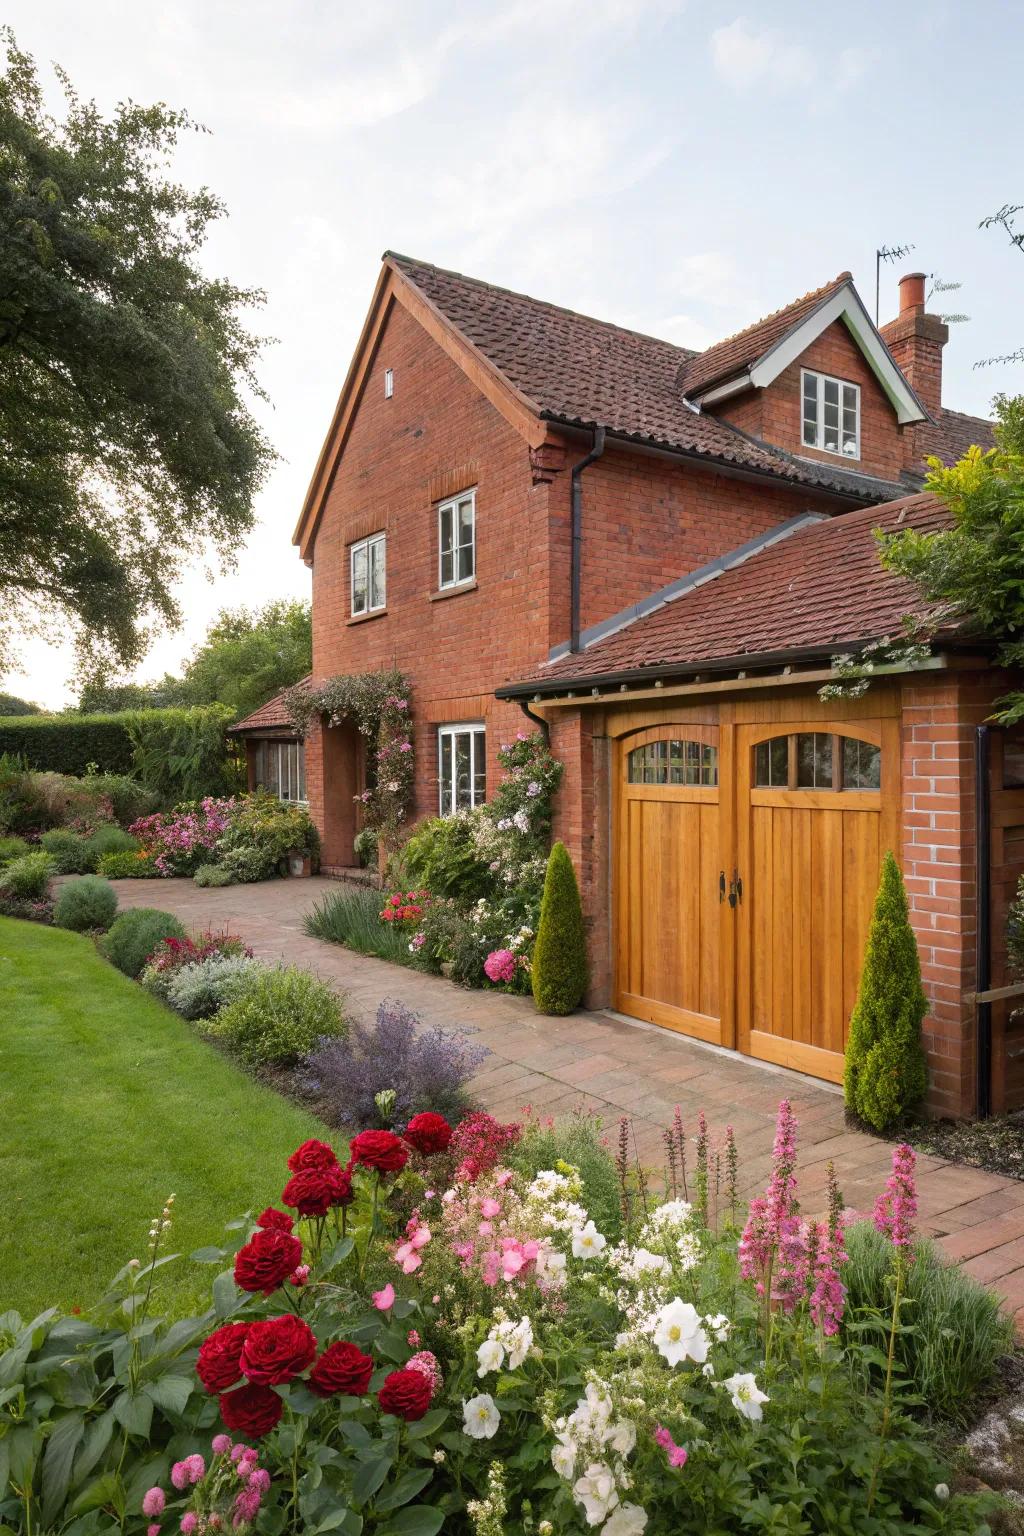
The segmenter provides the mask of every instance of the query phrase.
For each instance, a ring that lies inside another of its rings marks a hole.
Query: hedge
[[[0,754],[7,753],[21,757],[29,768],[39,771],[52,771],[74,776],[83,776],[89,763],[97,764],[100,773],[131,774],[133,766],[133,746],[127,731],[125,714],[68,715],[9,716],[0,718]]]

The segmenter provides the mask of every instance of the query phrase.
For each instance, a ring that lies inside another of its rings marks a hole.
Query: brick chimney
[[[879,329],[896,362],[929,414],[937,418],[941,405],[942,349],[948,339],[948,327],[939,316],[925,313],[925,273],[910,273],[901,278],[899,284],[900,306],[898,317]]]

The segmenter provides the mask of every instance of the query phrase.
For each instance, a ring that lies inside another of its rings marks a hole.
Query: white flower
[[[949,1486],[945,1483],[940,1483],[935,1486],[934,1492],[936,1497],[940,1502],[944,1502],[948,1501],[950,1494]]]
[[[586,1222],[585,1226],[574,1229],[572,1236],[572,1251],[574,1257],[585,1260],[598,1256],[606,1245],[606,1238],[599,1232],[592,1219]]]
[[[703,1364],[707,1357],[709,1342],[706,1334],[700,1325],[700,1317],[693,1305],[676,1297],[656,1313],[653,1337],[654,1344],[670,1366],[674,1366],[687,1357],[698,1364]]]
[[[593,1462],[587,1468],[585,1474],[578,1478],[573,1487],[574,1499],[583,1506],[588,1524],[594,1526],[601,1524],[620,1501],[613,1472],[605,1463]]]
[[[432,1454],[433,1461],[438,1464],[443,1464],[447,1459],[445,1449],[438,1447]]]
[[[554,1469],[559,1476],[568,1481],[572,1476],[575,1468],[576,1452],[566,1436],[553,1446],[551,1453],[551,1461]]]
[[[538,1526],[538,1536],[553,1536],[554,1530],[552,1523],[548,1520],[542,1520]]]
[[[554,1248],[545,1240],[538,1254],[535,1267],[537,1276],[544,1279],[550,1287],[558,1287],[565,1283],[567,1262],[565,1254]]]
[[[636,1428],[633,1422],[627,1419],[618,1419],[611,1426],[605,1437],[607,1442],[611,1449],[621,1456],[628,1456],[634,1448],[636,1443]]]
[[[464,1433],[474,1439],[492,1438],[498,1429],[500,1422],[500,1415],[491,1394],[479,1394],[470,1399],[463,1401],[464,1425]]]
[[[519,1322],[512,1326],[505,1325],[499,1330],[499,1334],[508,1349],[509,1361],[509,1368],[514,1371],[523,1363],[533,1344],[533,1335],[532,1326],[528,1317],[524,1317]]]
[[[710,1330],[716,1341],[722,1343],[727,1341],[732,1326],[730,1320],[723,1313],[704,1317],[705,1327]]]
[[[701,1256],[700,1237],[692,1231],[682,1232],[677,1241],[676,1246],[679,1265],[684,1271],[692,1269],[698,1264]]]
[[[740,1414],[752,1421],[761,1421],[763,1417],[762,1404],[769,1401],[769,1396],[761,1391],[757,1386],[755,1376],[751,1373],[737,1373],[721,1383],[730,1393],[732,1404]]]
[[[502,1344],[496,1339],[489,1336],[479,1347],[477,1351],[478,1369],[478,1377],[482,1377],[492,1371],[499,1371],[505,1358],[505,1350]]]
[[[715,1375],[714,1365],[709,1361],[702,1366],[702,1375],[708,1379],[713,1379]]]
[[[602,1528],[601,1536],[640,1536],[646,1529],[648,1518],[646,1513],[641,1507],[631,1503],[624,1503],[614,1511]]]

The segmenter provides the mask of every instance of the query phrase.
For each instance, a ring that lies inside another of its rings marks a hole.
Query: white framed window
[[[384,391],[385,399],[389,399],[393,398],[394,390],[394,373],[392,368],[386,368],[384,375]]]
[[[263,740],[259,742],[256,751],[256,784],[286,802],[304,804],[307,798],[306,783],[305,751],[304,742]]]
[[[475,575],[475,489],[440,504],[438,510],[439,542],[439,589],[445,589],[472,580]]]
[[[484,724],[471,723],[438,727],[439,796],[439,812],[441,816],[447,816],[458,810],[471,808],[483,804],[486,798],[486,737]]]
[[[355,616],[384,609],[386,605],[386,536],[380,532],[350,546],[351,576],[351,614]]]
[[[857,385],[829,376],[802,369],[802,441],[804,446],[820,449],[848,458],[860,458],[860,389]]]

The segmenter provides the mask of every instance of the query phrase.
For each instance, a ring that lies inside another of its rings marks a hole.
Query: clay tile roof
[[[899,636],[904,614],[926,615],[929,611],[907,582],[888,573],[879,561],[873,530],[879,527],[892,531],[903,525],[925,530],[943,527],[949,518],[934,496],[918,495],[877,508],[864,508],[805,526],[786,538],[576,654],[564,655],[524,685],[508,685],[519,691],[551,689],[559,679],[588,681],[643,669],[676,668],[735,659],[744,660],[801,649],[821,655],[885,635]]]
[[[229,733],[246,733],[266,729],[292,728],[293,723],[284,702],[288,690],[283,690],[249,715],[229,728]],[[312,680],[309,676],[301,681],[306,684]]]
[[[906,486],[848,473],[842,467],[796,459],[734,428],[729,422],[696,412],[685,400],[679,376],[702,356],[674,344],[410,258],[386,251],[384,259],[409,282],[518,389],[543,417],[569,425],[591,427],[601,424],[612,434],[774,476],[867,503],[905,495]],[[746,348],[742,338],[777,327],[780,335],[849,276],[843,274],[832,283],[720,346]]]
[[[987,451],[995,445],[994,427],[990,420],[943,408],[934,424],[926,423],[918,429],[918,443],[922,459],[933,456],[939,458],[944,464],[953,464],[961,458],[970,446],[977,445]]]
[[[681,376],[681,386],[687,395],[692,395],[714,383],[744,372],[839,288],[852,281],[852,274],[846,270],[826,284],[694,356]]]

